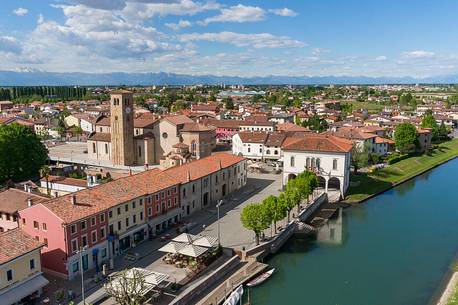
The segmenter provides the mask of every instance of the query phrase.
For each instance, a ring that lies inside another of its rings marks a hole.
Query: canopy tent
[[[196,235],[185,233],[183,233],[172,239],[172,241],[183,243],[191,244],[195,242],[194,241],[200,238],[201,237]]]
[[[202,236],[193,242],[193,245],[205,247],[210,248],[215,246],[218,245],[218,240],[216,237],[208,236]]]
[[[183,248],[187,246],[187,244],[183,243],[176,242],[172,241],[167,244],[159,249],[158,250],[162,252],[170,253],[175,254],[179,253],[179,251]]]
[[[206,248],[194,245],[190,244],[192,245],[188,245],[180,250],[179,252],[180,254],[192,257],[198,257],[208,251],[208,248]]]
[[[134,278],[140,275],[144,278],[144,282],[141,286],[140,284],[135,286],[130,285],[126,289],[131,289],[137,293],[142,295],[146,295],[149,292],[168,278],[168,276],[164,274],[144,269],[140,268],[133,268],[126,271],[125,276],[126,279]],[[122,274],[119,272],[109,276],[112,277],[111,283],[111,287],[117,290],[125,290],[127,287],[122,287],[123,283],[118,275]]]

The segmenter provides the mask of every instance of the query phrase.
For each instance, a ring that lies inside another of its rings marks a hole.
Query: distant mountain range
[[[302,85],[355,84],[415,84],[420,83],[425,84],[445,84],[458,83],[458,75],[448,75],[424,78],[402,77],[376,77],[354,76],[280,76],[244,77],[205,75],[192,75],[158,72],[160,73],[84,73],[76,72],[62,73],[41,71],[30,69],[23,69],[19,71],[0,71],[0,86],[22,86],[45,85],[80,85],[95,86],[110,85],[114,86],[119,85],[186,85],[204,84],[215,85],[223,83],[227,85],[237,84],[252,85]]]

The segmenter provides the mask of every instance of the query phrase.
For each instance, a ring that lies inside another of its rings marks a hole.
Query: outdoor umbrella
[[[175,242],[172,241],[167,244],[159,249],[158,250],[162,252],[170,253],[175,254],[179,253],[180,249],[184,248],[186,245],[186,244]]]
[[[202,247],[193,245],[189,245],[179,250],[179,252],[180,254],[192,257],[198,257],[205,253],[209,249]]]

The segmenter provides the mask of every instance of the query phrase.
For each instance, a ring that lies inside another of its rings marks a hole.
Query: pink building
[[[232,141],[232,136],[236,134],[240,130],[240,126],[243,122],[242,121],[234,120],[222,120],[212,119],[209,119],[202,121],[203,124],[208,126],[212,126],[216,128],[215,133],[216,131],[216,138],[217,142],[222,143],[231,143]]]

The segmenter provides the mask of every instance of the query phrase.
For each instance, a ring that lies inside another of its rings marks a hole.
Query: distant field
[[[351,181],[354,182],[358,181],[361,183],[357,186],[350,186],[346,199],[347,202],[360,202],[372,195],[388,189],[394,185],[402,182],[419,174],[420,173],[446,161],[458,156],[458,138],[439,145],[440,146],[428,155],[417,156],[406,159],[370,174],[361,173],[363,174],[351,175]]]

